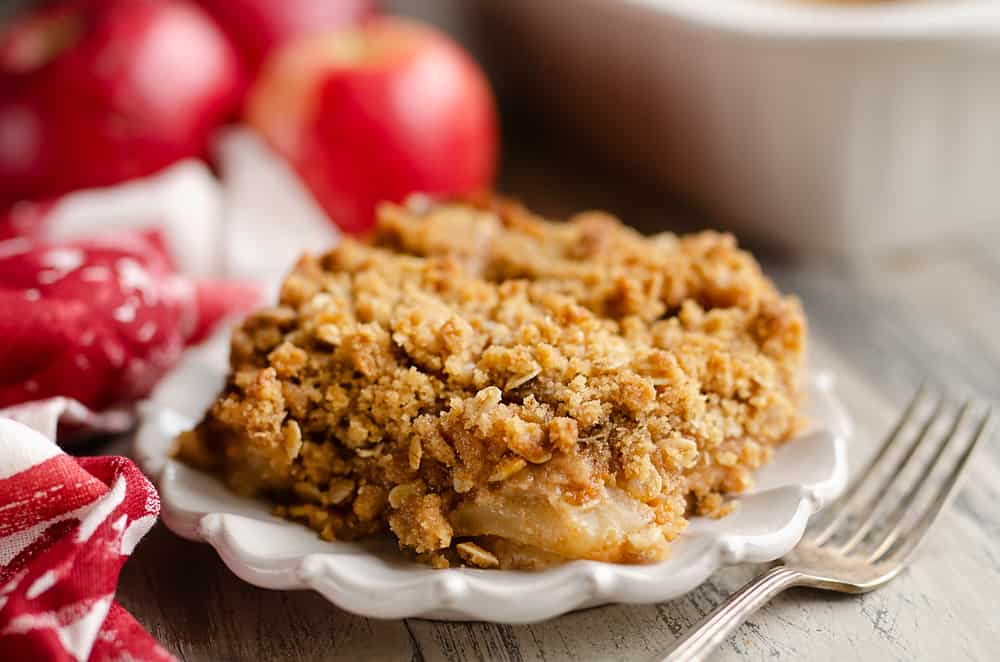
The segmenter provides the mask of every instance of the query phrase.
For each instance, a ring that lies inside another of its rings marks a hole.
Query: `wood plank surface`
[[[158,524],[124,568],[118,597],[175,655],[189,662],[228,660],[417,660],[454,662],[472,660],[561,662],[572,660],[652,660],[680,634],[753,575],[758,567],[725,568],[689,596],[659,605],[601,607],[526,626],[370,620],[344,613],[313,593],[268,591],[249,586],[231,574],[208,546],[182,541]],[[801,295],[811,322],[813,366],[831,368],[857,428],[850,450],[852,468],[864,461],[921,380],[927,376],[958,391],[975,391],[997,400],[1000,391],[1000,241],[948,241],[860,264],[764,257],[765,266],[784,289]],[[909,570],[885,589],[857,598],[803,591],[788,592],[763,609],[716,653],[715,660],[994,660],[1000,645],[1000,516],[1000,448],[995,437],[975,458],[963,489]],[[544,212],[558,214],[589,207],[606,207],[645,229],[700,226],[699,218],[659,194],[610,175],[600,163],[569,166],[529,147],[509,155],[503,187]]]

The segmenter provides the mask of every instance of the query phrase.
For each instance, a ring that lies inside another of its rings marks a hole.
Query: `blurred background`
[[[465,48],[485,70],[499,105],[502,131],[499,188],[548,214],[564,214],[579,208],[606,207],[644,230],[677,229],[707,225],[731,228],[752,245],[788,254],[855,259],[925,245],[957,232],[992,233],[1000,205],[992,184],[1000,165],[1000,102],[997,67],[1000,8],[989,2],[928,3],[924,2],[814,3],[749,0],[656,0],[545,2],[526,0],[382,0],[297,0],[286,5],[259,0],[194,2],[212,16],[245,58],[251,41],[250,84],[263,66],[262,33],[270,54],[301,35],[357,25],[378,12],[415,17],[439,27]],[[445,175],[447,182],[417,177],[414,182],[450,194],[486,180]],[[34,3],[8,0],[1,11],[5,21]],[[320,179],[335,177],[328,172],[302,176],[323,203]],[[246,111],[225,117],[261,127]],[[387,187],[385,197],[398,197],[402,188]]]
[[[392,5],[446,26],[483,61],[497,88],[513,138],[529,134],[563,155],[574,150],[597,178],[643,182],[642,191],[670,195],[651,204],[702,224],[733,228],[742,239],[786,255],[867,260],[899,250],[920,250],[955,237],[995,237],[1000,203],[993,191],[1000,164],[1000,69],[1000,7],[990,2],[867,1],[725,0],[694,2],[686,0],[576,0],[572,3],[423,0]],[[669,222],[641,203],[638,208],[615,206],[641,227],[655,228]],[[634,191],[622,196],[636,201],[644,196]]]
[[[415,18],[437,26],[463,47],[486,71],[499,108],[501,143],[497,187],[544,213],[561,216],[586,208],[605,208],[623,216],[629,222],[647,230],[692,228],[701,225],[655,176],[642,156],[623,151],[619,126],[581,126],[576,115],[605,114],[612,117],[620,111],[620,101],[582,90],[567,92],[583,96],[584,105],[593,104],[587,113],[571,97],[554,106],[554,96],[566,93],[550,86],[550,78],[562,79],[561,63],[550,63],[546,43],[534,43],[531,36],[513,33],[504,5],[515,3],[465,2],[458,0],[390,0],[376,3],[380,11]],[[291,5],[341,6],[324,19],[336,29],[356,23],[368,8],[374,11],[375,3],[355,0],[299,0]],[[74,4],[36,0],[4,0],[0,5],[0,23],[11,27],[15,19],[41,7]],[[252,1],[232,4],[250,6],[249,15],[220,16],[239,24],[244,23],[246,32],[260,31],[261,11],[254,12],[255,6],[281,8],[282,2]],[[0,82],[0,95],[15,99],[24,94],[8,80]],[[237,109],[234,117],[216,119],[217,128],[246,122]],[[287,26],[289,31],[327,31],[322,20],[310,26]],[[91,153],[100,152],[103,159],[116,158],[99,144],[91,144]],[[191,3],[210,10],[226,3],[208,0]],[[603,51],[600,34],[585,37],[595,45],[594,52]],[[607,140],[593,140],[590,132],[610,132]],[[73,131],[88,132],[85,121],[75,122]],[[63,193],[81,187],[57,185],[56,192]],[[19,199],[19,195],[7,195],[7,205]],[[46,178],[41,172],[29,175],[37,181]],[[53,117],[51,123],[63,123],[66,117]],[[130,179],[119,176],[101,184]],[[592,26],[599,34],[603,29],[601,25]]]

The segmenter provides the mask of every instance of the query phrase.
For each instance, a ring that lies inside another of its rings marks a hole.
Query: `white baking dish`
[[[853,255],[1000,221],[1000,3],[994,0],[906,1],[847,6],[776,0],[477,0],[475,33],[535,109],[582,139],[598,143],[610,153],[646,171],[703,210],[716,222],[790,248]]]

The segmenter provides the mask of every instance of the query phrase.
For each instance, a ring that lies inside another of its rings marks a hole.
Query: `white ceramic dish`
[[[519,97],[553,127],[567,127],[578,140],[592,143],[649,174],[709,214],[710,221],[797,251],[858,255],[916,243],[964,228],[988,228],[1000,217],[1000,198],[995,193],[1000,154],[1000,4],[994,0],[904,0],[844,6],[804,0],[574,0],[570,2],[421,0],[429,14],[465,13],[466,38],[504,85],[505,98]]]
[[[190,352],[180,366],[164,380],[143,408],[143,421],[136,440],[135,457],[160,488],[163,522],[179,536],[210,543],[233,572],[251,584],[274,589],[315,589],[340,608],[373,618],[420,617],[447,620],[481,620],[512,623],[537,621],[585,607],[614,602],[649,603],[671,599],[694,589],[722,565],[774,560],[795,546],[810,515],[843,490],[847,472],[845,442],[850,430],[849,421],[833,393],[831,378],[822,375],[812,380],[811,405],[814,428],[777,452],[774,461],[759,472],[753,492],[741,498],[734,514],[720,520],[696,518],[674,546],[670,560],[653,565],[629,566],[583,561],[540,572],[493,571],[473,569],[434,570],[408,561],[390,542],[361,543],[323,542],[309,529],[271,516],[267,504],[234,496],[216,480],[168,458],[174,436],[196,422],[223,382],[226,366],[226,337],[224,333],[202,348]]]

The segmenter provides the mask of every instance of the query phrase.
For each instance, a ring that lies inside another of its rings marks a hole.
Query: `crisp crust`
[[[511,203],[490,200],[476,204],[382,206],[373,247],[347,239],[323,257],[303,256],[282,286],[279,305],[253,314],[232,335],[231,371],[225,390],[196,429],[180,436],[177,454],[187,462],[217,473],[238,493],[267,496],[278,501],[277,513],[306,522],[326,539],[349,539],[390,531],[404,547],[436,567],[464,562],[483,567],[531,567],[573,557],[638,563],[662,558],[691,513],[721,515],[728,509],[723,494],[744,491],[770,450],[797,432],[806,325],[798,300],[782,296],[731,236],[709,232],[682,237],[666,234],[645,238],[604,213],[583,213],[564,223],[547,222]]]

